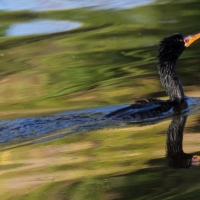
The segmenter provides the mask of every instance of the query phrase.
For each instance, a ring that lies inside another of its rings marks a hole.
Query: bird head
[[[158,51],[158,59],[162,62],[169,61],[175,62],[185,49],[185,48],[190,46],[193,42],[200,38],[200,33],[192,35],[185,35],[177,33],[163,39],[160,43]]]

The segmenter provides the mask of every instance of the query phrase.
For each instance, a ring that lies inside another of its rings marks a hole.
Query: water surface
[[[0,72],[0,142],[0,169],[1,199],[64,199],[77,200],[84,199],[107,200],[122,199],[126,200],[139,199],[199,199],[199,166],[181,167],[173,168],[170,159],[166,158],[167,140],[166,133],[170,124],[177,119],[171,117],[172,112],[164,119],[141,122],[111,121],[105,119],[104,115],[113,110],[127,105],[139,99],[156,98],[168,99],[160,83],[155,60],[159,41],[163,38],[176,32],[191,34],[199,32],[199,9],[200,3],[196,1],[167,1],[163,4],[157,3],[126,9],[88,9],[58,10],[56,4],[52,11],[41,12],[46,8],[41,6],[40,12],[31,12],[40,8],[31,2],[18,6],[20,12],[12,12],[16,3],[4,7],[0,20],[0,32],[1,36],[14,24],[22,24],[37,20],[46,20],[78,22],[83,25],[79,28],[60,33],[29,35],[18,37],[1,37],[0,45],[0,57],[1,61]],[[186,95],[192,97],[198,97],[190,102],[190,108],[179,117],[184,119],[188,115],[184,130],[182,143],[179,148],[187,154],[200,155],[199,146],[199,96],[199,70],[200,41],[197,41],[182,54],[177,63],[177,70]],[[85,6],[96,6],[95,1]],[[113,1],[116,5],[123,6],[117,1]],[[5,5],[10,1],[0,1]],[[53,2],[39,1],[44,4]],[[79,0],[79,5],[85,2]],[[75,1],[71,1],[71,8]]]
[[[73,1],[71,0],[50,0],[46,1],[34,0],[27,1],[23,0],[13,1],[15,0],[4,0],[0,2],[0,10],[8,11],[27,10],[37,11],[54,10],[58,10],[71,9],[83,7],[89,7],[101,9],[124,9],[138,6],[148,4],[154,2],[151,0],[133,0],[135,1],[127,0],[121,2],[117,0],[112,0],[108,1],[102,0],[104,1],[92,0],[94,1],[86,0]]]

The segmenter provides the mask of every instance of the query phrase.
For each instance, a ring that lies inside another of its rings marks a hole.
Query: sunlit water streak
[[[19,36],[37,34],[47,34],[61,32],[68,31],[79,27],[83,24],[79,22],[75,22],[64,20],[60,21],[50,20],[34,20],[34,21],[23,23],[18,23],[10,25],[10,26],[7,30],[5,36]]]
[[[112,128],[116,126],[123,126],[128,123],[140,123],[140,125],[155,123],[161,120],[173,115],[173,108],[168,112],[164,113],[164,115],[160,117],[131,121],[125,120],[127,121],[114,120],[103,117],[108,113],[126,106],[128,105],[120,105],[118,106],[113,106],[100,108],[90,109],[78,111],[73,111],[65,112],[46,117],[26,118],[19,119],[13,120],[7,120],[0,122],[0,143],[11,142],[16,142],[35,139],[44,136],[48,136],[44,139],[40,139],[36,142],[42,142],[46,140],[53,139],[64,136],[81,132],[86,131],[96,130],[104,128]],[[182,111],[186,115],[190,115],[195,114],[200,112],[200,98],[187,98],[188,105],[188,109]],[[56,133],[56,131],[60,131],[65,130],[62,134],[54,135],[50,135]]]
[[[22,0],[17,0],[19,1],[11,0],[1,0],[0,3],[0,10],[9,11],[28,10],[35,11],[56,10],[72,9],[76,8],[85,7],[92,7],[98,9],[125,9],[143,5],[152,3],[154,1],[150,0],[126,0],[122,1],[116,0],[109,0],[111,1],[105,0],[100,1],[98,0],[92,0],[94,1],[88,0],[81,0],[77,1],[67,0],[43,0],[45,1],[37,0],[28,0],[30,1]]]

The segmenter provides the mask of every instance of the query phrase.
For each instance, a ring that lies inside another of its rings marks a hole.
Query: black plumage
[[[175,65],[178,58],[181,55],[185,48],[184,44],[184,36],[180,34],[175,34],[162,40],[159,46],[157,58],[158,58],[158,71],[159,73],[162,86],[164,87],[172,102],[173,101],[180,102],[184,97],[184,92],[181,84],[175,69]]]

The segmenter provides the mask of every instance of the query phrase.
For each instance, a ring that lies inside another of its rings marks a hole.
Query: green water
[[[196,1],[166,1],[162,4],[157,1],[153,4],[126,10],[100,10],[78,9],[61,11],[31,12],[26,11],[12,12],[0,12],[0,36],[4,35],[8,27],[13,23],[25,22],[36,19],[67,20],[77,21],[83,23],[82,27],[67,32],[44,35],[32,35],[21,37],[0,37],[0,58],[1,62],[0,71],[0,107],[1,119],[18,118],[22,116],[48,115],[53,112],[64,110],[81,109],[128,103],[132,103],[134,100],[148,98],[167,98],[165,93],[159,81],[155,58],[159,41],[163,38],[176,32],[191,34],[200,32],[199,17],[200,2]],[[171,119],[159,123],[144,126],[135,124],[94,131],[86,132],[40,143],[35,140],[2,146],[0,152],[0,171],[1,199],[44,199],[79,200],[86,199],[90,200],[139,199],[199,199],[199,178],[200,168],[196,167],[188,169],[175,169],[169,168],[165,155],[165,132],[170,123]],[[177,64],[177,70],[186,94],[190,96],[200,96],[199,89],[199,68],[200,42],[197,41],[183,53]],[[188,153],[199,154],[199,115],[193,115],[188,118],[184,134],[184,151]],[[51,134],[59,134],[66,132],[66,129]]]
[[[80,108],[127,103],[139,98],[165,97],[166,95],[160,84],[155,61],[157,46],[160,40],[164,37],[176,32],[191,34],[195,33],[199,31],[198,20],[198,2],[186,3],[157,4],[140,7],[128,10],[87,10],[51,11],[39,13],[19,12],[2,12],[1,17],[2,31],[5,31],[5,27],[12,23],[22,21],[25,17],[25,21],[32,19],[73,20],[77,19],[84,24],[81,28],[67,32],[48,35],[17,37],[7,37],[1,38],[0,49],[1,57],[1,65],[0,74],[1,80],[0,97],[1,109],[6,111],[10,110],[53,109],[61,109]],[[199,50],[197,42],[184,53],[178,63],[178,70],[183,86],[197,85],[199,78],[198,73],[199,69],[198,60]]]

